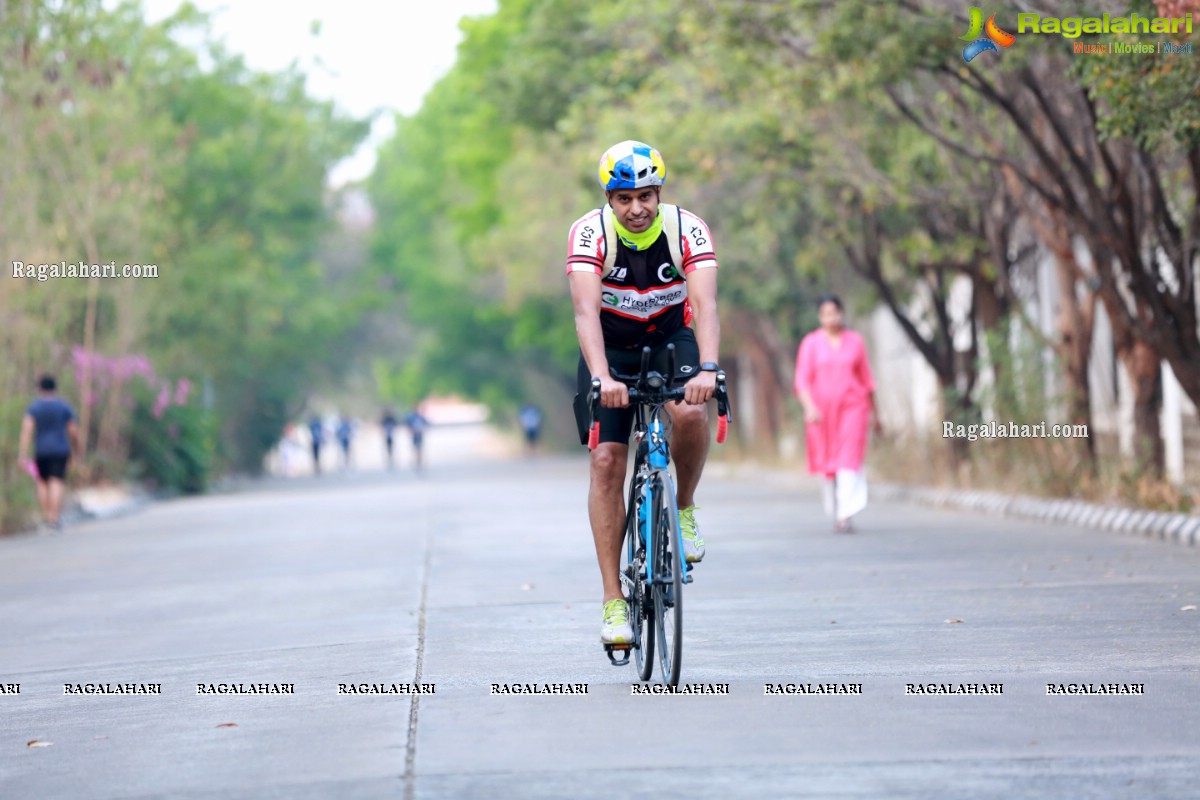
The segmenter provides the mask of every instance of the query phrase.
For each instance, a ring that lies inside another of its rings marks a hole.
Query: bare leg
[[[44,522],[48,524],[52,523],[53,519],[51,515],[50,492],[48,481],[38,478],[36,481],[36,492],[42,516]]]
[[[681,402],[669,404],[668,408],[673,420],[673,430],[671,442],[672,459],[675,463],[678,479],[677,498],[679,509],[695,505],[694,497],[707,457],[710,435],[706,405],[691,406]]]
[[[51,525],[59,523],[60,516],[65,494],[65,484],[63,480],[56,478],[51,478],[46,482],[48,499],[47,506],[47,520]]]
[[[607,442],[599,444],[591,453],[588,509],[603,585],[605,602],[625,596],[619,578],[620,554],[624,531],[625,509],[623,493],[629,445]]]

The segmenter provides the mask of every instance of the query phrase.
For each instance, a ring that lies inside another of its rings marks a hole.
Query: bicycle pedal
[[[629,664],[630,658],[630,652],[633,646],[631,642],[628,644],[604,644],[606,654],[613,666],[624,666]],[[619,659],[615,653],[622,653],[623,657]]]

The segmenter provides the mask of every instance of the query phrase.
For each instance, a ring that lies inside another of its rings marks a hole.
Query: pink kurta
[[[798,350],[795,377],[795,391],[798,397],[803,390],[809,393],[822,417],[819,423],[806,425],[807,460],[810,473],[831,476],[840,469],[861,470],[865,455],[871,410],[870,394],[875,388],[863,341],[855,331],[842,329],[838,346],[834,347],[823,330],[819,329],[805,336]]]

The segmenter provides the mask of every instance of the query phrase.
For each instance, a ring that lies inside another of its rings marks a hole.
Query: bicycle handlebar
[[[674,343],[667,345],[668,367],[667,375],[648,370],[651,348],[647,345],[642,351],[639,375],[623,375],[610,367],[610,373],[613,378],[627,385],[630,403],[655,404],[685,400],[685,386],[669,388],[670,377],[675,375],[676,357]],[[718,370],[716,376],[717,385],[714,394],[718,408],[717,443],[724,443],[727,435],[730,410],[726,378],[724,370]],[[588,442],[589,451],[595,449],[599,442],[599,422],[597,415],[600,404],[600,378],[592,378],[589,400],[590,424]]]

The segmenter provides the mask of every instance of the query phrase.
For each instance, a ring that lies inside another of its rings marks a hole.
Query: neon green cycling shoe
[[[705,553],[705,543],[699,532],[695,517],[695,513],[700,507],[692,505],[679,510],[680,525],[686,563],[698,563],[703,560]]]
[[[603,603],[603,622],[601,632],[601,641],[605,644],[628,644],[632,642],[633,633],[629,618],[628,604],[624,598],[618,598]]]

